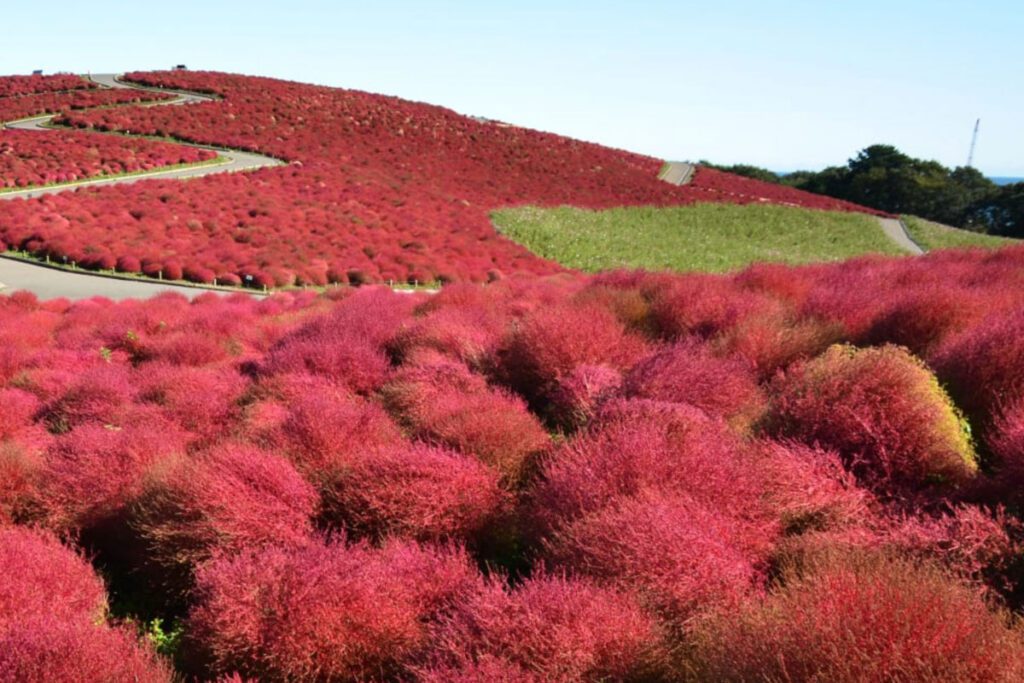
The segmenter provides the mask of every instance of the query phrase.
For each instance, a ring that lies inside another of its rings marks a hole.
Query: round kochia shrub
[[[995,464],[1000,478],[1016,498],[1024,497],[1024,396],[1004,408],[989,433],[987,440],[990,448],[997,460]]]
[[[626,396],[692,404],[715,416],[721,417],[740,430],[745,430],[759,417],[765,408],[766,400],[753,375],[740,360],[715,357],[705,345],[684,342],[668,347],[637,364],[624,380],[623,391]]]
[[[277,547],[246,551],[236,556],[216,559],[200,568],[197,578],[197,604],[189,616],[187,649],[208,675],[224,675],[235,671],[262,680],[360,680],[393,678],[411,659],[422,654],[428,642],[430,625],[483,587],[481,576],[461,551],[391,541],[381,548],[313,541],[306,546],[288,549]]]
[[[47,451],[40,479],[40,506],[48,526],[60,532],[90,532],[123,522],[126,509],[142,492],[146,475],[159,462],[184,452],[186,437],[173,423],[156,416],[147,419],[114,430],[97,424],[82,425],[54,439]]]
[[[0,441],[0,527],[30,517],[35,511],[38,495],[38,474],[42,464],[42,456],[34,447],[11,440]]]
[[[747,514],[760,494],[759,483],[743,457],[741,445],[724,424],[692,406],[643,400],[621,400],[607,403],[599,412],[588,429],[552,452],[543,465],[539,482],[531,493],[528,509],[537,535],[544,536],[579,518],[596,512],[623,499],[649,491],[689,495],[714,510],[737,515]]]
[[[498,375],[513,388],[530,400],[536,402],[557,387],[558,382],[580,365],[605,365],[620,370],[628,368],[643,354],[644,344],[641,338],[627,333],[621,322],[609,310],[594,305],[578,306],[543,307],[529,315],[515,328],[498,353]]]
[[[559,683],[599,680],[617,681],[634,680],[657,681],[663,678],[665,655],[658,627],[629,597],[582,580],[542,576],[528,579],[511,592],[495,582],[460,604],[439,630],[438,641],[431,663],[422,674],[426,681],[481,680],[483,671],[489,671],[503,681],[541,680]]]
[[[106,611],[106,596],[104,584],[84,559],[62,544],[52,535],[22,527],[0,528],[0,585],[0,635],[24,620],[48,616],[67,622],[93,623],[104,618]]]
[[[99,681],[131,681],[135,683],[170,683],[176,679],[169,665],[163,661],[147,646],[139,642],[128,627],[111,628],[86,622],[67,622],[51,617],[40,617],[19,622],[10,629],[0,633],[0,680],[24,683],[95,683]]]
[[[837,344],[815,359],[795,365],[773,383],[774,393],[766,427],[772,434],[835,450],[860,480],[880,490],[915,489],[934,484],[953,486],[967,482],[978,469],[967,426],[940,385],[923,363],[898,346],[862,349]]]
[[[987,427],[1002,405],[1024,396],[1024,307],[1009,314],[999,313],[993,314],[959,334],[950,337],[928,357],[939,378],[948,386],[951,394],[973,422],[980,427]]]
[[[549,443],[549,438],[537,419],[527,409],[522,399],[502,389],[490,387],[482,376],[473,373],[461,363],[432,354],[419,365],[401,368],[381,391],[385,405],[419,437],[439,442],[478,459],[500,473],[505,483],[514,485],[522,479],[534,455],[544,449]]]
[[[755,567],[758,558],[748,551],[746,539],[760,531],[731,516],[717,512],[685,495],[648,494],[637,497],[622,497],[610,506],[577,520],[558,532],[546,544],[546,555],[560,568],[589,576],[609,586],[634,591],[647,605],[672,623],[683,626],[699,611],[719,605],[736,605],[755,588],[760,576]]]
[[[158,569],[170,588],[187,587],[189,574],[197,565],[217,552],[230,552],[270,543],[288,545],[304,543],[311,532],[318,499],[313,487],[303,480],[287,460],[251,446],[220,445],[198,456],[180,459],[154,475],[132,510],[132,523],[148,546],[148,562]]]
[[[392,535],[419,540],[436,540],[446,538],[472,540],[499,517],[506,504],[506,495],[499,486],[498,474],[472,457],[444,448],[421,444],[405,444],[401,446],[368,453],[354,460],[323,494],[324,508],[322,515],[326,520],[355,534],[377,537]]]
[[[1020,681],[1024,675],[1024,642],[1018,629],[1008,627],[1003,615],[992,612],[975,593],[936,569],[901,561],[855,555],[839,561],[834,554],[798,574],[792,571],[769,597],[726,612],[704,624],[696,640],[695,672],[698,680],[731,681],[932,681]]]
[[[270,450],[285,454],[305,477],[319,486],[330,486],[337,477],[347,471],[352,463],[368,453],[397,446],[403,443],[401,431],[381,407],[317,376],[301,374],[286,374],[264,383],[260,390],[269,393],[268,399],[250,406],[247,417],[251,438]]]

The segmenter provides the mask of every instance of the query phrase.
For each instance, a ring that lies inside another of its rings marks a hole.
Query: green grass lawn
[[[773,205],[698,204],[665,208],[635,207],[596,211],[566,207],[551,209],[524,207],[500,210],[491,215],[498,231],[540,255],[573,268],[591,272],[622,267],[662,270],[723,272],[738,269],[757,261],[796,263],[839,260],[867,253],[903,255],[902,251],[886,237],[875,218],[853,213],[819,211]]]
[[[1020,244],[1021,240],[983,234],[955,228],[906,214],[903,218],[909,232],[915,241],[927,250],[964,247],[981,247],[996,248],[1013,244]]]

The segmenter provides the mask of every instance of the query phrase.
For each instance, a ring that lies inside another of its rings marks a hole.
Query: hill
[[[485,281],[514,273],[551,274],[562,268],[497,235],[487,216],[491,210],[509,205],[574,206],[596,210],[621,206],[679,206],[696,202],[775,203],[839,210],[868,211],[855,205],[702,168],[690,184],[679,188],[656,179],[662,161],[545,133],[474,120],[443,108],[360,92],[221,73],[175,71],[127,74],[128,79],[148,87],[190,90],[214,95],[217,100],[183,107],[120,107],[64,112],[57,122],[75,129],[141,134],[259,152],[287,161],[286,167],[236,175],[211,176],[186,183],[153,181],[129,187],[105,187],[6,205],[0,211],[0,239],[10,247],[86,265],[123,261],[146,273],[178,272],[197,282],[247,283],[260,287],[377,282]]]

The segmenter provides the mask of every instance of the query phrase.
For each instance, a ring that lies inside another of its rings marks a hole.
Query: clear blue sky
[[[974,119],[983,119],[974,164],[988,175],[1024,176],[1024,4],[1019,0],[897,0],[752,2],[743,0],[603,1],[428,2],[307,0],[226,2],[183,0],[167,3],[46,0],[43,4],[10,1],[0,11],[0,73],[23,73],[33,69],[101,72],[161,68],[182,62],[191,67],[264,75],[392,94],[671,159],[707,159],[723,163],[746,162],[783,170],[841,163],[869,143],[888,142],[911,154],[958,166],[965,162]]]

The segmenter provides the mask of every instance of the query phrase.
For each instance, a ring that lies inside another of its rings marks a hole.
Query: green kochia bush
[[[770,433],[835,450],[857,477],[877,490],[915,489],[936,484],[951,486],[963,484],[975,474],[977,465],[967,424],[929,370],[905,349],[893,346],[861,349],[846,345],[835,345],[813,360],[796,365],[774,382],[774,395],[765,426]]]

